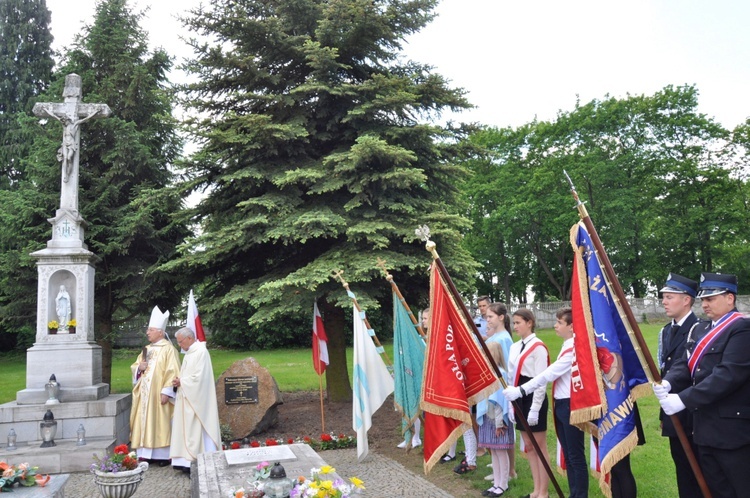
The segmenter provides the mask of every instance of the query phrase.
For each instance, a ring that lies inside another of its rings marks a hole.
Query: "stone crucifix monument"
[[[17,434],[17,451],[5,452],[0,439],[0,455],[11,464],[33,461],[48,473],[62,473],[89,470],[92,452],[102,456],[119,444],[128,443],[130,433],[129,418],[132,400],[131,393],[110,394],[109,386],[102,382],[102,349],[94,341],[94,301],[95,265],[99,259],[84,245],[84,231],[87,225],[78,212],[79,155],[81,126],[89,120],[111,116],[108,105],[82,103],[81,77],[70,73],[65,80],[64,103],[37,103],[33,110],[34,114],[49,121],[52,126],[58,125],[50,119],[58,120],[63,126],[62,144],[57,153],[61,168],[61,188],[60,207],[49,221],[52,225],[52,236],[45,248],[31,254],[37,260],[38,276],[36,335],[34,345],[27,350],[26,375],[26,389],[17,392],[16,400],[0,405],[0,434],[8,434],[11,429]],[[39,426],[49,408],[57,424],[56,445],[39,450],[43,438]],[[83,426],[87,445],[77,445],[77,432]],[[59,389],[55,403],[48,391],[54,392],[58,383]],[[52,373],[56,378],[56,384],[50,381]]]
[[[105,104],[82,103],[81,77],[75,74],[70,74],[65,77],[64,103],[37,103],[32,110],[36,116],[55,119],[63,125],[63,139],[57,155],[61,165],[61,186],[60,207],[49,221],[52,225],[52,237],[46,248],[31,254],[37,260],[38,284],[36,338],[34,346],[27,350],[27,362],[26,389],[17,393],[17,403],[24,404],[44,402],[46,396],[44,386],[53,372],[60,384],[62,401],[82,401],[99,399],[109,394],[109,386],[101,382],[101,348],[94,341],[94,264],[99,260],[84,244],[84,232],[87,225],[78,210],[78,199],[80,140],[81,125],[92,119],[111,116],[111,109]]]

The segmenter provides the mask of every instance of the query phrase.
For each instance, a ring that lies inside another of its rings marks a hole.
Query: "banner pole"
[[[349,288],[349,284],[342,278],[343,270],[334,271],[331,277],[335,280],[340,280],[343,286],[352,300],[354,305],[358,312],[363,312],[356,298]],[[392,375],[393,364],[379,340],[377,335],[371,335],[373,341],[382,352],[380,353],[383,358],[385,363]],[[365,315],[364,323],[368,330],[373,330],[368,320]]]
[[[322,374],[318,374],[319,380],[319,394],[321,414],[322,428],[322,432],[325,433],[325,421],[324,410],[323,391],[322,378]]]
[[[378,262],[377,266],[384,272],[386,280],[390,283],[393,290],[407,311],[408,315],[422,339],[426,339],[426,334],[411,310],[397,285],[394,281],[393,277],[387,270],[385,266],[385,261],[380,258],[376,258]]]

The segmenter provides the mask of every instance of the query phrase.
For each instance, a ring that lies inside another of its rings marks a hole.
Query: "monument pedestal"
[[[102,358],[101,347],[93,343],[65,340],[73,335],[64,336],[60,335],[55,343],[36,344],[27,350],[27,366],[35,365],[35,368],[27,367],[26,384],[27,388],[17,392],[17,403],[21,405],[30,404],[43,404],[49,399],[44,388],[51,375],[55,375],[61,389],[58,399],[63,403],[79,401],[93,401],[101,399],[109,394],[109,386],[101,381],[101,372]]]
[[[40,468],[44,473],[61,473],[87,471],[93,462],[91,454],[96,453],[102,455],[119,444],[126,444],[129,440],[130,429],[129,422],[132,394],[114,394],[99,400],[82,402],[68,402],[52,405],[39,404],[31,405],[21,405],[14,401],[0,405],[0,434],[7,434],[11,428],[15,430],[18,440],[18,450],[8,452],[4,443],[0,448],[0,459],[13,463],[28,462]],[[47,409],[51,409],[58,424],[54,447],[41,448],[40,424]],[[76,446],[78,428],[82,423],[86,431],[86,446]]]

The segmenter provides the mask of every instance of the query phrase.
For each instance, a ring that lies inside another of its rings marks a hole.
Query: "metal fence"
[[[656,297],[651,297],[647,298],[633,298],[627,300],[638,323],[649,322],[654,322],[659,323],[668,321],[661,304],[661,300]],[[556,319],[555,314],[558,309],[562,307],[571,307],[571,301],[556,301],[558,302],[528,303],[513,304],[509,305],[509,312],[511,313],[520,308],[526,308],[531,310],[535,315],[537,324],[537,328],[552,328]],[[745,313],[750,312],[750,296],[737,296],[737,307],[740,312]],[[692,310],[700,317],[703,316],[702,310],[700,304],[700,300],[696,300]]]

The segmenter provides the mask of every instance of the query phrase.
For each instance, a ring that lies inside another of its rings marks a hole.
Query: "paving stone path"
[[[381,498],[414,497],[423,498],[453,498],[453,496],[424,479],[408,470],[396,461],[372,452],[363,463],[357,463],[356,449],[322,451],[321,456],[327,463],[335,468],[338,475],[344,478],[355,476],[364,481],[366,489],[362,497]],[[190,498],[190,479],[184,474],[169,467],[151,466],[133,498]],[[93,481],[93,476],[88,473],[73,473],[65,489],[65,495],[74,498],[99,498],[100,494]]]

